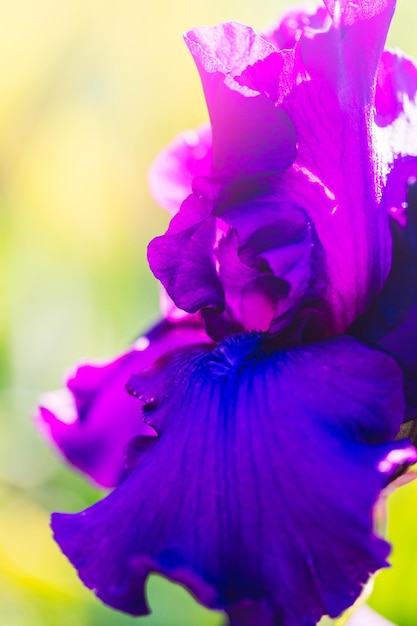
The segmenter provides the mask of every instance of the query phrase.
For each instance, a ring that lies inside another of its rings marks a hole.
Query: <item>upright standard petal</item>
[[[187,586],[205,606],[226,609],[234,624],[313,626],[323,614],[338,615],[354,601],[371,573],[385,565],[390,546],[373,533],[372,511],[379,493],[399,465],[417,460],[416,452],[408,443],[388,444],[399,429],[404,408],[401,373],[392,359],[349,338],[334,338],[320,344],[278,352],[263,334],[254,333],[232,336],[212,350],[196,346],[177,351],[145,374],[133,377],[128,388],[142,401],[145,420],[158,434],[158,443],[146,451],[140,448],[130,476],[109,496],[80,514],[54,514],[52,524],[56,541],[77,569],[83,582],[110,606],[139,616],[148,612],[143,588],[147,575],[155,570]],[[242,613],[253,617],[252,622],[241,621]]]
[[[323,0],[334,21],[344,26],[349,26],[363,20],[368,20],[384,13],[387,9],[393,13],[395,6],[395,0]]]
[[[297,165],[317,179],[328,189],[334,200],[324,205],[306,207],[326,254],[326,263],[330,289],[328,295],[335,321],[334,331],[341,331],[368,307],[381,288],[387,276],[391,261],[391,240],[387,215],[379,210],[383,184],[382,157],[377,153],[372,131],[376,74],[394,7],[394,1],[376,3],[356,2],[329,3],[329,7],[334,10],[332,27],[326,32],[302,37],[296,45],[300,52],[303,65],[310,78],[295,87],[282,106],[292,120],[296,129],[298,150]]]
[[[295,265],[287,300],[277,311],[289,311],[307,295],[306,303],[315,298],[318,290],[328,322],[328,333],[342,333],[372,303],[386,280],[391,265],[391,236],[388,216],[381,203],[386,176],[400,150],[398,124],[402,125],[402,137],[408,137],[415,124],[409,117],[410,103],[416,94],[414,65],[398,56],[381,55],[395,4],[393,0],[382,0],[374,4],[366,1],[327,3],[333,22],[323,9],[311,15],[298,13],[291,23],[294,30],[288,49],[279,50],[272,34],[268,36],[275,46],[255,34],[250,28],[234,23],[196,29],[185,36],[200,73],[213,128],[213,163],[202,193],[198,177],[194,179],[195,204],[203,200],[208,216],[217,215],[227,222],[225,214],[235,203],[232,192],[244,186],[247,202],[239,205],[254,207],[246,226],[252,228],[254,237],[261,219],[258,208],[268,192],[278,206],[293,203],[304,212],[316,233],[312,250],[320,260],[313,259],[306,248]],[[151,253],[149,260],[155,275],[162,280],[171,297],[180,309],[180,274],[210,272],[209,292],[189,303],[185,297],[185,310],[193,312],[201,306],[228,313],[227,292],[224,298],[214,272],[222,273],[212,254],[198,259],[209,228],[207,223],[195,227],[192,236],[200,244],[187,247],[184,240],[190,233],[176,233],[177,240],[188,253],[174,257],[172,245],[176,241],[161,238],[156,245],[167,252],[160,263]],[[312,266],[317,270],[315,280],[321,287],[312,286],[309,275]],[[210,235],[213,249],[220,238]],[[169,277],[162,271],[169,259]],[[211,185],[209,203],[204,193]],[[273,272],[278,282],[287,279]],[[245,326],[238,318],[234,328]],[[387,123],[387,115],[393,116],[394,122]]]
[[[64,389],[44,394],[36,418],[38,427],[53,443],[69,463],[85,474],[96,483],[107,488],[115,487],[126,474],[125,461],[127,446],[132,439],[139,436],[153,436],[155,432],[143,422],[138,403],[126,392],[126,385],[132,375],[150,367],[154,361],[174,348],[192,343],[210,341],[202,328],[202,324],[195,319],[189,319],[178,323],[162,322],[138,339],[126,353],[107,363],[82,365],[68,378]]]
[[[196,63],[202,82],[211,122],[213,137],[213,171],[225,178],[239,177],[283,170],[290,166],[296,157],[296,138],[293,124],[285,112],[276,108],[272,99],[257,89],[257,85],[253,84],[251,89],[241,85],[235,80],[247,67],[276,53],[274,47],[248,27],[236,22],[229,22],[213,27],[201,27],[188,32],[185,36],[185,40]]]

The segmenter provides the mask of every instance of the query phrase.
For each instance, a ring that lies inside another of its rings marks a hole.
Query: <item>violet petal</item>
[[[392,359],[345,336],[318,344],[279,352],[268,350],[268,340],[262,334],[253,333],[231,337],[213,349],[190,346],[155,365],[153,370],[133,378],[128,387],[146,405],[146,420],[159,434],[158,443],[143,453],[135,470],[111,495],[79,514],[53,514],[52,525],[56,541],[77,569],[83,582],[111,607],[140,616],[147,612],[143,590],[147,575],[153,570],[185,585],[206,607],[224,608],[239,625],[239,606],[248,602],[268,626],[285,622],[286,626],[313,626],[323,614],[337,615],[353,603],[372,572],[385,565],[390,546],[373,533],[372,512],[380,491],[401,463],[417,460],[416,452],[407,442],[389,443],[399,429],[404,408],[401,372]]]
[[[201,309],[206,307],[221,311],[224,307],[224,295],[223,288],[216,272],[215,263],[213,252],[216,222],[214,217],[210,215],[210,209],[195,194],[191,194],[183,203],[180,210],[172,220],[166,233],[152,240],[148,246],[148,261],[154,275],[160,280],[177,307],[191,313],[195,313]]]
[[[310,78],[295,87],[282,106],[290,116],[296,128],[298,147],[297,165],[319,179],[334,198],[325,212],[322,206],[310,205],[308,211],[326,255],[326,262],[329,281],[332,287],[332,307],[336,321],[335,330],[342,331],[359,315],[365,311],[384,283],[391,264],[391,240],[387,215],[378,209],[383,181],[378,172],[378,159],[370,130],[373,122],[375,76],[393,11],[394,1],[374,3],[354,2],[337,3],[342,13],[328,31],[309,37],[303,36],[295,46],[300,49],[304,66]]]
[[[68,378],[65,389],[43,395],[36,417],[37,425],[69,463],[85,474],[96,483],[107,488],[115,487],[125,475],[125,458],[127,446],[132,439],[141,435],[155,436],[154,431],[144,423],[140,407],[126,390],[126,385],[131,376],[150,366],[157,358],[175,348],[192,343],[209,341],[199,321],[193,319],[178,323],[162,322],[138,339],[136,343],[124,354],[107,363],[82,365]]]
[[[235,80],[248,66],[271,55],[277,55],[274,47],[254,32],[251,28],[235,22],[227,22],[214,27],[202,27],[194,29],[185,35],[185,40],[196,63],[202,81],[213,133],[213,167],[215,172],[227,177],[252,175],[259,173],[280,171],[290,166],[296,157],[296,138],[293,125],[287,114],[274,106],[274,101],[258,90],[255,84],[250,88],[241,85]]]
[[[405,127],[410,127],[411,118],[414,118],[414,127],[417,123],[417,108],[416,104],[417,88],[417,68],[412,60],[399,51],[384,50],[378,68],[375,98],[375,106],[376,110],[375,119],[378,126],[385,128],[392,125],[404,116]],[[410,154],[415,154],[416,146],[412,136],[401,131],[396,123],[395,132],[390,132],[393,150],[404,151]]]
[[[417,182],[409,186],[405,226],[393,220],[393,264],[385,286],[371,308],[353,324],[349,331],[354,336],[372,345],[382,348],[396,359],[403,369],[407,404],[406,420],[417,419]],[[406,181],[413,168],[417,175],[417,159],[399,160],[392,174],[398,186],[397,190],[398,198],[405,197]],[[412,437],[413,442],[417,444],[417,433],[414,428],[413,435],[410,430],[407,435]],[[390,199],[394,196],[390,192]]]

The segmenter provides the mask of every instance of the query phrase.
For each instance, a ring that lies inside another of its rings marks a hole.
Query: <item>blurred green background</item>
[[[64,371],[81,359],[106,357],[121,350],[158,315],[158,290],[146,265],[145,244],[163,230],[168,217],[152,203],[147,187],[147,170],[156,153],[181,130],[199,125],[207,117],[198,77],[180,34],[196,25],[236,19],[260,29],[277,17],[289,3],[283,1],[213,0],[209,3],[189,0],[141,0],[2,0],[0,11],[0,270],[1,274],[0,341],[0,626],[118,626],[135,620],[105,608],[81,584],[50,538],[48,517],[51,510],[76,511],[102,496],[79,477],[67,469],[36,433],[30,420],[40,392],[59,387]],[[388,533],[394,543],[393,568],[377,577],[371,604],[400,626],[417,625],[417,486],[412,483],[391,498]],[[182,589],[154,576],[149,580],[148,593],[154,613],[138,622],[146,626],[219,626],[223,618],[199,608]],[[417,7],[412,0],[402,0],[391,33],[391,43],[417,57],[416,23]]]

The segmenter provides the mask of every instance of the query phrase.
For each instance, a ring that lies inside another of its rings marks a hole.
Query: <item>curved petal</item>
[[[185,34],[185,41],[196,63],[202,81],[213,133],[213,170],[224,177],[245,176],[268,172],[276,172],[290,167],[296,156],[296,138],[293,125],[287,114],[274,106],[274,101],[258,89],[256,83],[250,88],[241,85],[235,80],[248,66],[277,53],[272,46],[250,28],[236,22],[229,22],[213,27],[199,27]],[[260,75],[261,83],[264,75]]]
[[[396,0],[323,0],[332,18],[335,22],[344,26],[350,26],[362,21],[369,20],[381,14],[391,13],[391,18],[395,8]],[[385,20],[385,15],[382,19]]]
[[[153,239],[148,246],[148,262],[153,273],[162,284],[177,307],[192,314],[206,307],[220,311],[224,309],[224,291],[216,271],[213,252],[216,230],[216,219],[210,213],[210,208],[199,198],[195,194],[191,194],[183,203],[180,210],[172,220],[166,233]]]
[[[388,443],[399,429],[404,409],[401,371],[391,359],[345,336],[302,348],[276,353],[262,334],[253,333],[231,337],[212,350],[192,346],[155,365],[153,371],[132,378],[128,388],[143,402],[145,419],[159,435],[158,443],[142,454],[131,475],[110,496],[79,514],[53,514],[52,525],[57,543],[78,570],[82,581],[110,606],[139,616],[147,612],[143,588],[148,573],[155,570],[185,585],[207,606],[226,609],[238,625],[243,603],[263,618],[262,625],[313,626],[325,612],[335,617],[357,597],[371,572],[385,565],[390,546],[373,534],[372,510],[381,489],[399,465],[417,459],[415,450],[406,442]]]
[[[375,120],[378,126],[385,127],[392,124],[396,119],[404,114],[409,116],[411,107],[416,108],[417,84],[417,69],[413,61],[400,51],[396,51],[384,50],[379,64],[377,78],[375,98],[375,105],[376,111]],[[402,133],[399,136],[404,150],[404,144],[409,138]],[[407,126],[409,126],[410,119],[407,119]],[[416,113],[414,110],[414,121],[416,118]]]
[[[414,139],[417,135],[417,68],[414,62],[399,51],[393,52],[385,49],[381,59],[378,70],[375,99],[376,112],[373,132],[376,139],[376,144],[381,155],[385,169],[390,169],[398,156],[417,156],[417,143]]]
[[[262,36],[275,46],[278,50],[294,48],[295,45],[304,33],[310,36],[314,35],[314,31],[325,31],[330,25],[330,19],[329,14],[325,7],[316,7],[311,12],[307,10],[302,10],[290,11],[283,16],[275,26],[263,32]]]
[[[192,192],[192,180],[196,177],[209,175],[211,170],[212,152],[212,142],[211,129],[209,125],[204,125],[197,129],[182,133],[167,147],[158,155],[151,167],[148,176],[150,191],[156,203],[173,215],[177,213],[182,203]]]
[[[316,34],[312,37],[303,36],[295,46],[299,48],[304,66],[310,78],[296,86],[282,105],[295,125],[298,144],[297,165],[318,178],[334,197],[334,201],[323,213],[323,207],[310,206],[307,211],[315,226],[318,237],[325,251],[329,282],[332,288],[332,306],[334,313],[336,331],[343,331],[359,315],[364,312],[381,288],[387,276],[391,261],[391,240],[387,215],[379,210],[383,182],[379,165],[381,158],[376,152],[371,131],[374,109],[374,88],[376,72],[394,7],[394,1],[387,2],[347,2],[327,3],[330,9],[339,7],[341,14],[335,14],[332,27],[326,32]]]
[[[97,484],[107,488],[116,486],[125,475],[125,454],[129,441],[140,435],[154,436],[155,432],[144,423],[137,402],[126,392],[126,384],[132,375],[152,365],[155,359],[177,347],[197,342],[209,342],[201,323],[194,319],[175,324],[163,322],[138,339],[125,354],[105,364],[91,364],[79,366],[67,380],[65,389],[44,394],[36,418],[37,426],[53,443],[68,462],[84,473]]]
[[[313,258],[320,247],[314,237],[311,226],[305,211],[291,202],[291,199],[276,191],[268,195],[264,193],[254,198],[237,200],[217,211],[221,218],[234,229],[235,237],[221,240],[217,256],[219,260],[219,274],[226,292],[226,302],[233,307],[236,317],[246,330],[271,330],[275,332],[287,324],[289,315],[294,315],[301,303],[305,304],[315,291],[314,281],[323,274],[323,270],[312,278]],[[230,258],[230,247],[235,244],[237,259]],[[240,280],[233,279],[233,274],[240,273]],[[231,264],[232,276],[229,276],[228,264]],[[240,263],[241,270],[235,268]],[[229,248],[229,255],[224,254]]]
[[[411,229],[415,227],[413,222],[415,218],[413,214],[414,208],[413,200],[409,208],[407,208],[408,199],[407,192],[409,181],[417,179],[417,156],[407,156],[405,157],[397,157],[388,176],[383,195],[381,209],[388,213],[398,224],[402,228],[396,228],[394,224],[399,237],[401,232],[407,232],[407,236],[411,236]],[[394,247],[398,248],[397,255],[401,254],[400,250],[400,244],[396,244],[394,240]],[[410,216],[411,222],[407,228],[407,214]],[[393,265],[399,262],[393,259]]]
[[[408,204],[403,225],[397,220],[393,222],[393,264],[385,286],[371,308],[353,324],[349,331],[353,336],[385,350],[397,360],[404,372],[407,407],[406,419],[417,419],[417,182],[409,186]],[[417,158],[398,160],[387,186],[389,205],[394,202],[394,208],[399,207],[404,203],[407,180],[413,171],[417,177]],[[412,440],[417,443],[417,433],[414,428]]]

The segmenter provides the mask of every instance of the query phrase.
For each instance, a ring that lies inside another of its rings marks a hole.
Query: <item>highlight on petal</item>
[[[150,169],[148,177],[151,194],[157,204],[173,215],[177,213],[182,203],[192,192],[192,178],[210,175],[212,160],[212,144],[211,129],[209,125],[204,125],[197,129],[183,132],[166,148],[156,158]]]
[[[369,20],[382,13],[388,11],[392,17],[396,4],[395,0],[324,0],[326,6],[334,21],[346,26],[350,26],[361,21]]]
[[[275,46],[279,50],[293,48],[302,35],[313,36],[316,31],[323,31],[327,30],[331,22],[328,12],[324,6],[314,7],[311,12],[307,10],[292,10],[285,14],[275,26],[262,32],[262,36]]]
[[[416,109],[417,101],[417,68],[412,59],[409,58],[400,51],[396,51],[384,50],[379,64],[377,78],[375,98],[375,103],[376,113],[375,120],[378,126],[385,127],[393,123],[400,115],[405,114],[410,117],[411,110],[412,105]],[[406,141],[407,137],[402,132],[398,138],[402,142]],[[416,120],[416,113],[414,110],[414,117]],[[403,144],[403,150],[406,148]]]
[[[417,143],[414,139],[417,135],[417,68],[414,62],[399,51],[394,51],[385,50],[382,55],[378,70],[375,98],[375,120],[373,131],[376,146],[382,158],[383,169],[386,173],[390,171],[398,157],[417,156]]]
[[[251,333],[231,337],[214,348],[193,346],[178,351],[130,381],[129,390],[142,401],[145,420],[159,435],[155,446],[140,450],[131,473],[111,495],[79,514],[53,514],[52,524],[55,539],[78,571],[82,581],[110,606],[138,616],[148,612],[143,588],[147,575],[153,570],[183,584],[207,607],[226,609],[234,624],[314,626],[323,614],[337,616],[355,600],[371,573],[385,565],[390,546],[373,532],[372,511],[378,495],[400,463],[411,461],[409,443],[389,443],[400,427],[404,406],[401,371],[389,357],[344,336],[323,343],[277,352],[263,334]],[[249,606],[252,622],[240,621]]]
[[[189,319],[180,323],[163,322],[138,339],[126,353],[107,363],[81,365],[68,378],[64,389],[46,394],[41,399],[39,408],[35,418],[38,428],[56,447],[69,463],[85,474],[96,483],[107,488],[115,487],[125,475],[125,459],[127,446],[134,437],[155,435],[154,431],[144,423],[137,402],[126,392],[126,385],[131,376],[152,365],[155,360],[176,347],[198,342],[210,342],[197,319]]]

